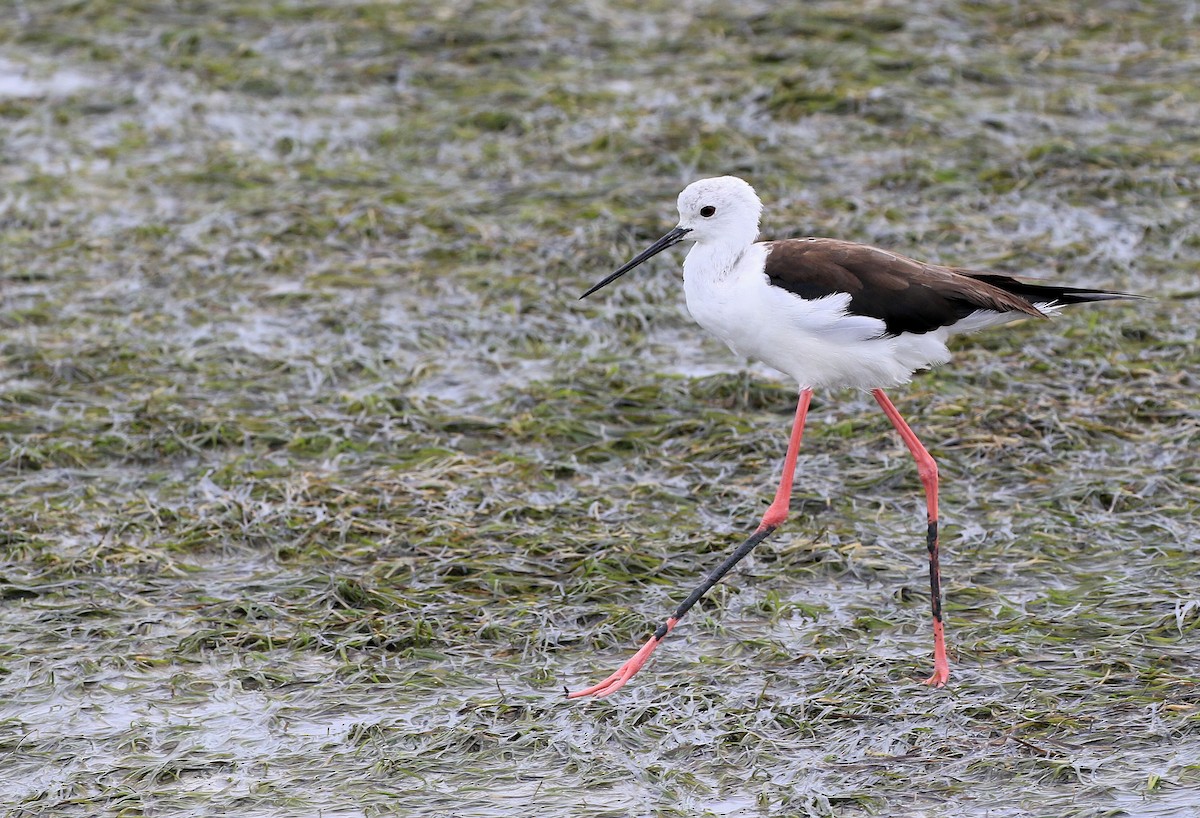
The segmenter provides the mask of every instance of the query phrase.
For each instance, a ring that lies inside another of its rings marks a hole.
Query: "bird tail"
[[[1030,283],[1008,276],[990,273],[965,273],[970,277],[1005,291],[1038,306],[1044,312],[1055,311],[1063,306],[1072,304],[1116,300],[1143,299],[1140,295],[1112,291]]]

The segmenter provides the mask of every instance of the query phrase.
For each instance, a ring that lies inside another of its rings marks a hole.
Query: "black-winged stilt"
[[[741,356],[761,361],[791,377],[799,384],[800,394],[778,491],[756,530],[694,590],[626,663],[600,684],[568,694],[570,698],[613,694],[640,670],[656,647],[701,597],[786,519],[803,428],[813,388],[855,387],[870,390],[912,454],[926,495],[928,552],[934,640],[934,671],[925,684],[943,686],[949,678],[941,605],[938,528],[938,478],[937,465],[882,389],[907,383],[914,371],[944,363],[951,358],[945,342],[951,334],[994,326],[1025,317],[1047,317],[1068,304],[1140,297],[1116,292],[1026,283],[1005,275],[967,271],[918,261],[874,247],[826,238],[805,238],[756,243],[762,204],[752,187],[740,178],[728,176],[692,182],[678,197],[679,224],[647,249],[583,294],[585,298],[664,250],[684,240],[695,242],[683,265],[685,299],[692,317]]]

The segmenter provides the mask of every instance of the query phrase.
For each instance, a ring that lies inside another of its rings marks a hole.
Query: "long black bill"
[[[676,227],[630,261],[582,294],[579,299],[585,298],[611,283],[623,275],[664,250],[682,241],[690,229]]]

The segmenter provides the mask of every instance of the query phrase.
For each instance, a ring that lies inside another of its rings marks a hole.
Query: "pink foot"
[[[641,648],[614,673],[602,682],[582,690],[569,693],[567,697],[571,699],[589,696],[604,697],[616,692],[624,686],[643,666],[652,652],[657,646],[659,640],[652,636]]]
[[[601,682],[585,689],[568,693],[567,698],[572,699],[590,696],[600,698],[613,694],[622,688],[640,670],[662,640],[652,635],[643,646],[613,674]],[[677,621],[672,618],[667,620],[667,633],[671,632]]]
[[[934,670],[933,675],[924,681],[925,684],[939,688],[945,686],[949,677],[949,666],[945,646],[943,625],[940,619],[935,619],[933,624],[934,638]]]
[[[948,663],[944,657],[939,661],[935,661],[935,666],[933,675],[924,681],[924,684],[939,688],[945,686],[949,677],[949,668]]]

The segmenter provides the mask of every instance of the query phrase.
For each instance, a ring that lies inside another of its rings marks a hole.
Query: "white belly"
[[[766,248],[755,243],[737,259],[720,259],[708,248],[695,245],[684,263],[684,285],[688,311],[700,325],[727,344],[738,355],[761,361],[793,378],[801,388],[831,387],[884,388],[907,382],[915,370],[943,363],[951,357],[945,345],[946,331],[881,338],[884,327],[881,320],[847,314],[850,295],[839,294],[809,301],[770,284],[762,271]]]

